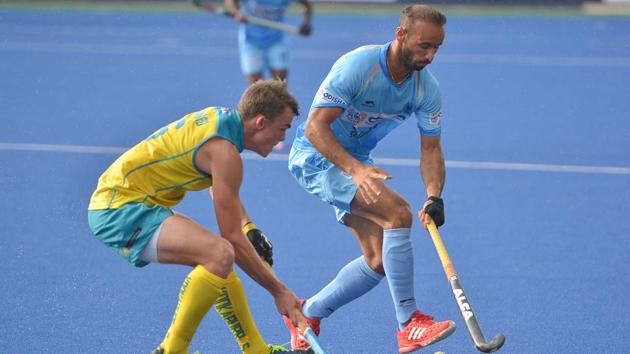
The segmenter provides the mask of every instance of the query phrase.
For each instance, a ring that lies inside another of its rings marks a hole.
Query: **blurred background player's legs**
[[[266,61],[270,70],[271,77],[285,81],[288,79],[288,63],[289,57],[288,48],[284,39],[283,40],[275,44],[268,49],[266,55]],[[278,151],[282,151],[286,149],[286,144],[282,141],[274,146],[274,150]]]
[[[284,38],[283,40],[273,45],[267,50],[266,55],[266,64],[267,62],[270,69],[271,77],[276,78],[282,80],[287,80],[288,76],[288,70],[289,54],[288,47]]]
[[[263,74],[267,66],[264,50],[256,47],[246,41],[245,32],[241,30],[239,34],[238,42],[241,68],[243,74],[247,80],[249,85],[259,80],[263,79]]]
[[[255,82],[264,78],[264,72],[269,71],[271,78],[286,80],[288,76],[288,65],[289,57],[288,48],[284,39],[266,48],[260,48],[247,42],[243,30],[239,34],[239,49],[241,70],[250,85]]]

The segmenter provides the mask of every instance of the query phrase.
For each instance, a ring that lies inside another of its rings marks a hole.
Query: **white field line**
[[[501,170],[520,171],[553,172],[600,174],[630,175],[630,167],[589,166],[579,165],[540,164],[522,163],[489,162],[481,161],[458,161],[448,160],[445,165],[449,168]],[[0,150],[34,151],[76,153],[97,154],[121,154],[129,148],[122,147],[113,147],[70,145],[40,144],[0,143]],[[378,165],[391,166],[410,166],[415,167],[419,166],[419,161],[415,159],[385,158],[373,158]],[[279,161],[286,161],[289,155],[275,152],[267,156],[266,160]],[[263,158],[254,153],[248,152],[242,154],[243,159],[250,160],[262,160]]]
[[[91,42],[86,42],[18,41],[6,39],[0,41],[0,52],[54,53],[67,54],[84,54],[154,56],[192,56],[218,58],[234,57],[238,55],[236,47],[219,47],[186,45],[175,39],[166,40],[150,44],[107,44]],[[454,54],[441,54],[435,63],[456,64],[503,65],[547,66],[576,67],[611,67],[630,68],[630,57],[606,57],[550,56],[514,55],[490,55]],[[315,60],[334,60],[341,54],[337,51],[327,50],[302,49],[294,51],[292,55],[300,59]]]

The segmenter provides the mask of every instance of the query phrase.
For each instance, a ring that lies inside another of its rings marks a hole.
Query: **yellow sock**
[[[230,329],[242,352],[246,354],[267,354],[269,350],[266,343],[260,334],[250,312],[248,305],[246,296],[241,281],[233,270],[227,278],[225,286],[221,295],[215,302],[215,309],[224,320]]]
[[[184,281],[180,290],[178,304],[172,321],[169,329],[161,345],[167,354],[187,354],[189,344],[196,330],[204,316],[215,301],[221,294],[227,280],[221,278],[209,272],[202,266],[197,266],[189,274]]]

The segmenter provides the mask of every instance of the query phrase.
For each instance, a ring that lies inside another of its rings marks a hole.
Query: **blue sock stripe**
[[[409,238],[410,236],[410,228],[400,228],[396,229],[390,229],[384,230],[383,234],[384,238],[399,237],[405,237]]]

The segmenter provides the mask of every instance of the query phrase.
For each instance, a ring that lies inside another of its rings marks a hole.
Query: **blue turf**
[[[625,311],[630,280],[625,269],[630,245],[630,174],[617,175],[449,168],[445,193],[447,223],[441,233],[487,337],[501,331],[508,336],[504,353],[628,353],[630,346],[625,339],[630,323]],[[18,11],[0,10],[0,143],[25,143],[128,147],[166,123],[207,105],[234,105],[245,85],[238,68],[235,25],[228,19],[193,13]],[[630,18],[451,16],[448,23],[446,42],[432,67],[444,90],[444,148],[447,160],[510,162],[630,167],[630,44]],[[92,238],[86,223],[86,205],[100,173],[116,158],[116,154],[87,154],[0,149],[0,252],[2,280],[0,284],[0,353],[148,353],[159,343],[169,323],[186,267],[154,265],[137,270]],[[247,160],[242,196],[254,220],[274,240],[277,273],[300,296],[310,296],[360,253],[352,236],[335,222],[333,210],[302,191],[292,180],[283,161]],[[304,119],[312,96],[335,58],[358,45],[384,42],[392,38],[395,16],[318,15],[313,38],[289,37],[292,50],[290,85],[301,103]],[[380,285],[372,292],[340,310],[323,324],[322,343],[331,354],[395,353],[395,316],[385,284]],[[459,329],[451,338],[423,352],[475,353],[428,235],[415,224],[416,285],[418,302],[426,312],[457,321]],[[265,338],[278,344],[289,340],[269,295],[243,275],[250,306]],[[236,353],[236,348],[224,324],[212,313],[203,323],[190,349],[208,353]],[[410,122],[389,136],[375,153],[380,157],[418,158],[417,128]],[[424,196],[416,167],[388,166],[383,167],[396,177],[390,183],[418,209]],[[212,208],[206,193],[192,193],[178,209],[216,231]]]

